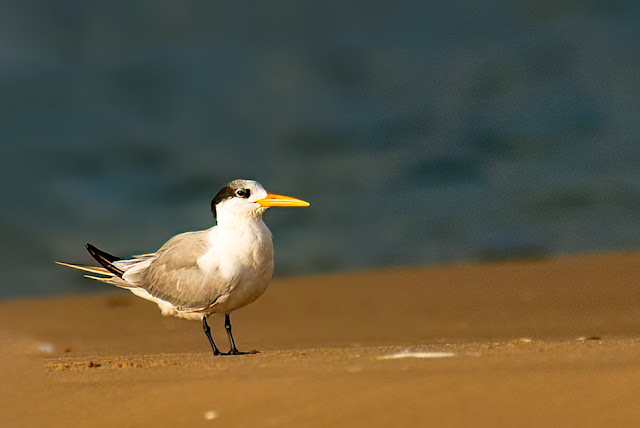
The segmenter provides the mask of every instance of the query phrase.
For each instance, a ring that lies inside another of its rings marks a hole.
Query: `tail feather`
[[[128,283],[123,279],[103,267],[91,266],[77,265],[61,262],[54,262],[57,264],[68,267],[76,269],[98,275],[102,275],[103,276],[83,275],[87,278],[100,281],[109,284],[114,285],[118,287],[127,289],[136,288],[137,286]]]
[[[92,266],[78,265],[71,264],[63,262],[56,262],[54,263],[64,266],[84,271],[96,274],[102,275],[106,275],[110,276],[113,274],[103,267]]]
[[[89,252],[94,259],[108,271],[121,279],[124,273],[125,272],[113,265],[113,262],[121,260],[121,259],[115,256],[105,252],[101,250],[89,243],[87,243],[86,247]]]
[[[122,288],[127,289],[135,289],[139,287],[128,283],[123,279],[116,276],[112,275],[108,277],[99,277],[91,275],[83,275],[87,278],[99,281]]]

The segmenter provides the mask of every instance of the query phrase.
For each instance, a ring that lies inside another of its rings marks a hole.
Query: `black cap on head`
[[[233,181],[229,183],[218,192],[211,202],[211,210],[215,219],[217,217],[216,206],[219,203],[225,200],[232,198],[236,196],[236,190],[242,187],[245,181],[239,179]]]
[[[220,190],[216,196],[212,199],[211,204],[211,210],[215,219],[217,216],[216,209],[216,205],[224,200],[231,198],[235,195],[235,190],[229,186],[226,186]]]

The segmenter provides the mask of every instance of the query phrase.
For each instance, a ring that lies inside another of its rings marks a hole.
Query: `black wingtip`
[[[112,263],[121,259],[113,255],[103,251],[91,244],[87,242],[86,248],[93,258],[101,265],[110,272],[119,277],[123,276],[124,272],[113,265]]]
[[[87,250],[91,253],[96,253],[100,255],[100,256],[111,263],[115,262],[116,261],[122,260],[122,259],[112,254],[106,252],[100,249],[89,243],[87,243],[86,246]]]

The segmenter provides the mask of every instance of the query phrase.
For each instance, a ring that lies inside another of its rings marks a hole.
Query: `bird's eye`
[[[250,190],[248,189],[241,188],[241,189],[236,190],[235,195],[242,198],[249,198],[250,194]]]

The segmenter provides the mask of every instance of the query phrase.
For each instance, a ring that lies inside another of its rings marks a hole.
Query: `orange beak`
[[[275,194],[269,194],[265,198],[255,201],[255,202],[263,207],[305,207],[310,205],[308,202],[298,199],[291,197]]]

